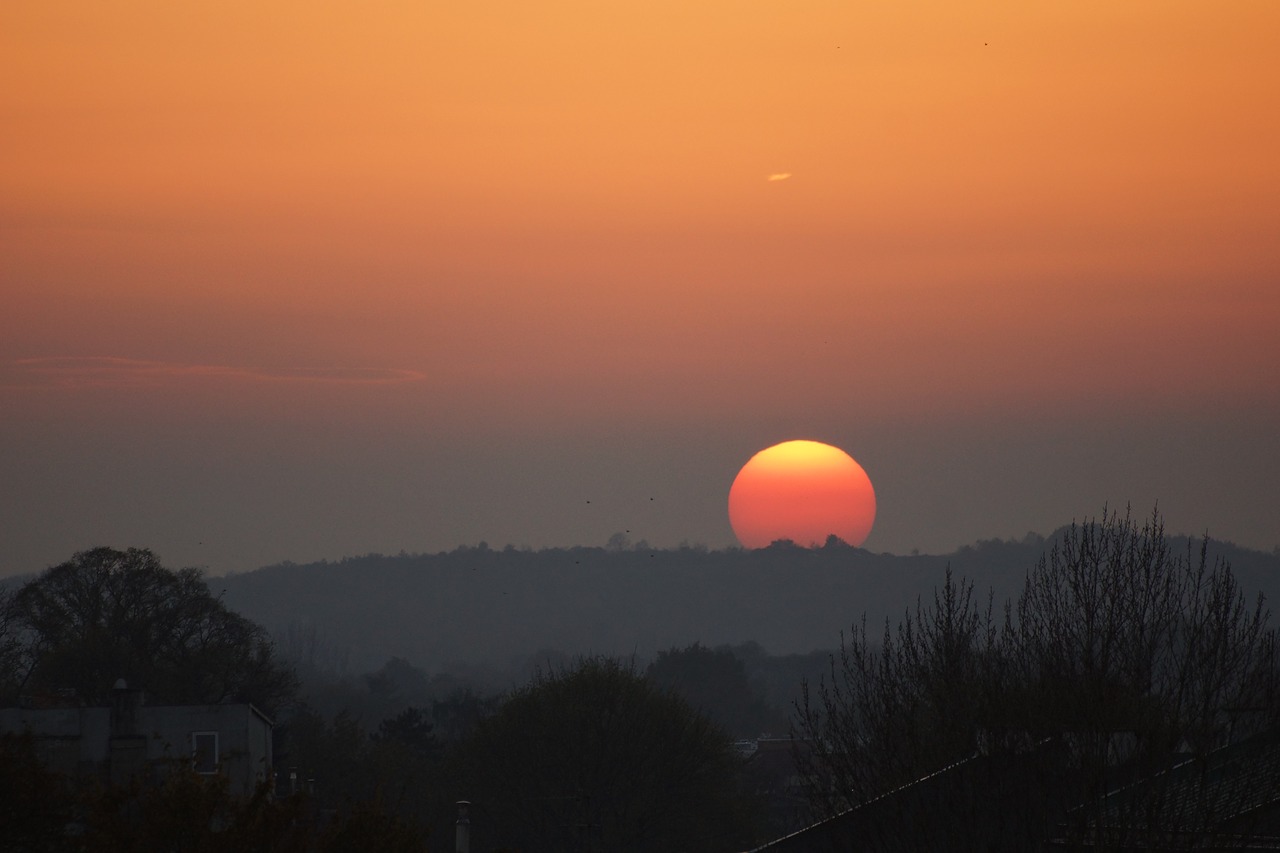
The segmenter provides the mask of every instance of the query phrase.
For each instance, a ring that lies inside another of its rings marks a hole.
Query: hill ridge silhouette
[[[504,663],[548,648],[575,654],[642,655],[699,641],[712,646],[754,641],[773,654],[793,654],[838,647],[841,632],[865,616],[875,633],[887,618],[894,624],[921,599],[930,601],[949,564],[955,576],[970,579],[981,597],[992,591],[997,618],[1005,600],[1018,596],[1027,573],[1060,535],[1061,529],[1048,538],[1030,534],[1019,541],[987,539],[940,556],[878,554],[836,542],[812,549],[779,542],[765,549],[555,547],[538,550],[492,549],[483,544],[432,554],[369,555],[305,564],[283,563],[220,579],[227,605],[281,636],[301,627],[347,653],[354,667],[374,668],[395,655],[432,670],[456,663]],[[1210,557],[1229,560],[1247,596],[1263,592],[1271,602],[1280,586],[1280,556],[1210,541]],[[1174,549],[1199,555],[1199,540],[1173,535]]]

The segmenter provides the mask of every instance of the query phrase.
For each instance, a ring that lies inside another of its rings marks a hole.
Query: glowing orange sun
[[[743,547],[760,548],[780,539],[787,539],[804,546],[822,544],[833,534],[851,545],[861,545],[871,530],[876,512],[876,501],[873,486],[865,471],[850,455],[836,447],[815,441],[797,440],[780,443],[756,453],[740,470],[730,489],[728,503],[730,523]]]

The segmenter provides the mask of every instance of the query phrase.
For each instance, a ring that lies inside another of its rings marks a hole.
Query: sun
[[[806,546],[823,544],[831,534],[856,547],[864,542],[874,523],[876,508],[874,487],[864,469],[845,451],[822,442],[793,439],[755,453],[740,470],[730,489],[728,503],[730,523],[741,544],[748,548],[762,548],[781,538]]]

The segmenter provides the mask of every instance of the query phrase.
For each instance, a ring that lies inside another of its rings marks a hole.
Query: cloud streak
[[[179,381],[200,380],[261,383],[349,385],[392,385],[422,381],[426,376],[419,371],[384,368],[305,368],[271,369],[109,357],[54,356],[13,360],[0,367],[0,388],[62,388],[67,389],[156,387]]]

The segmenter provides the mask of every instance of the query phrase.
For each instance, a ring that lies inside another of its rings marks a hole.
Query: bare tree
[[[1168,830],[1169,825],[1209,827],[1225,815],[1212,815],[1213,802],[1189,803],[1177,792],[1187,784],[1172,768],[1194,759],[1206,769],[1209,753],[1262,726],[1267,716],[1263,672],[1269,661],[1268,615],[1261,597],[1249,606],[1226,562],[1208,560],[1208,543],[1180,554],[1172,549],[1158,514],[1140,525],[1128,515],[1105,514],[1099,520],[1072,527],[1029,575],[1010,634],[1009,658],[1015,662],[1020,694],[1011,706],[1025,729],[1063,738],[1069,746],[1069,764],[1082,806],[1071,814],[1068,835],[1094,843],[1147,843]],[[1113,793],[1126,786],[1125,797]]]
[[[918,602],[914,615],[907,612],[895,633],[887,624],[879,647],[870,641],[865,620],[842,639],[839,655],[832,655],[830,674],[816,685],[803,684],[793,734],[808,746],[797,755],[808,778],[817,815],[831,815],[972,754],[983,717],[992,698],[988,685],[1000,653],[999,634],[989,605],[983,610],[975,599],[971,583],[955,579],[948,568],[943,587],[935,592],[932,607]]]
[[[1002,626],[976,605],[970,584],[947,576],[931,607],[918,607],[874,649],[862,625],[843,645],[827,679],[806,690],[796,713],[796,734],[807,742],[807,772],[817,813],[826,816],[978,755],[994,767],[1016,755],[1034,752],[1043,758],[1039,771],[1027,775],[1065,806],[1061,838],[1083,846],[1153,843],[1175,827],[1184,840],[1233,818],[1215,797],[1186,794],[1193,783],[1205,792],[1214,749],[1276,723],[1275,639],[1262,598],[1248,602],[1226,562],[1209,560],[1207,540],[1183,553],[1173,550],[1157,512],[1146,523],[1105,511],[1101,518],[1072,526],[1029,573],[1020,599],[1007,605]],[[1202,779],[1188,780],[1197,766]]]

